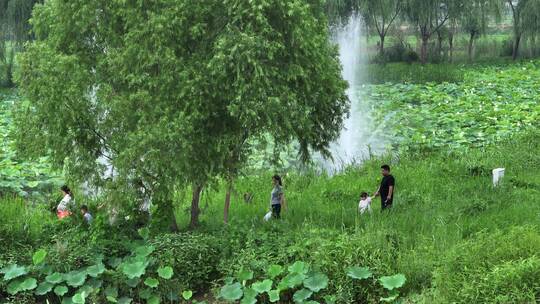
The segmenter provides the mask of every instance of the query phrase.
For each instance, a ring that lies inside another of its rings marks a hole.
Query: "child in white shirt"
[[[371,199],[366,192],[362,192],[360,198],[359,206],[358,206],[360,214],[364,214],[367,210],[368,211],[371,213]]]

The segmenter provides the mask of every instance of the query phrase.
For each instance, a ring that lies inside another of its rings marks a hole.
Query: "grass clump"
[[[538,227],[516,227],[493,232],[481,232],[474,237],[457,245],[445,255],[435,273],[434,284],[441,302],[454,303],[533,303],[540,295],[538,284],[540,280],[540,259],[537,255],[540,250],[540,236]]]

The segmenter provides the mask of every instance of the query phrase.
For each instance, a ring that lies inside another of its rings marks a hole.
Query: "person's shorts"
[[[62,219],[66,217],[68,217],[72,214],[69,211],[65,210],[61,211],[57,211],[57,215],[59,219]]]
[[[272,214],[274,218],[280,218],[281,206],[280,204],[274,204],[276,205],[272,205]]]

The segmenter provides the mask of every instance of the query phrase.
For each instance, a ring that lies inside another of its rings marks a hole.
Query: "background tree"
[[[532,56],[535,56],[536,46],[536,38],[540,32],[540,0],[528,0],[525,7],[521,15],[523,34],[528,41],[528,45]]]
[[[529,33],[533,32],[536,27],[537,21],[540,16],[540,0],[506,0],[507,5],[510,9],[512,15],[513,21],[513,28],[514,36],[513,49],[512,56],[515,61],[519,55],[519,51],[522,38],[525,33],[529,32]]]
[[[438,0],[407,0],[406,4],[406,15],[411,23],[418,28],[421,40],[421,47],[420,58],[422,63],[427,63],[428,45],[431,36],[443,26],[449,18],[452,12],[448,1]]]
[[[21,57],[20,85],[30,102],[17,120],[21,125],[18,142],[28,155],[39,155],[49,151],[56,166],[63,166],[67,161],[75,178],[95,184],[100,183],[105,168],[98,162],[105,157],[115,170],[117,182],[138,178],[148,188],[160,216],[153,217],[153,222],[174,223],[175,192],[190,189],[193,194],[191,208],[191,226],[198,225],[200,189],[222,176],[233,177],[253,150],[247,143],[262,136],[270,136],[279,148],[298,141],[302,160],[308,160],[311,151],[327,152],[328,144],[339,135],[348,105],[336,48],[329,42],[322,1],[249,0],[144,2],[130,1],[123,3],[105,0],[50,0],[36,7],[33,22],[36,38]]]
[[[331,24],[338,24],[343,22],[353,14],[358,12],[360,5],[360,3],[368,0],[326,0],[324,6],[328,19]]]
[[[468,50],[468,58],[469,62],[472,62],[474,57],[474,44],[475,40],[485,33],[490,20],[496,20],[500,19],[501,15],[500,1],[495,0],[472,0],[468,1],[464,1],[460,11],[461,12],[460,16],[461,24],[464,31],[469,35]]]
[[[379,37],[379,56],[384,54],[385,39],[392,25],[401,12],[403,3],[403,0],[365,0],[360,2],[360,12],[364,18],[365,21],[371,29],[375,29]]]

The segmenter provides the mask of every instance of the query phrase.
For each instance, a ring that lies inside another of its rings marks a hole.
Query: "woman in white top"
[[[70,216],[71,214],[69,210],[69,207],[73,198],[73,196],[71,190],[65,185],[61,187],[61,189],[63,196],[62,200],[60,202],[57,207],[57,215],[59,219],[61,219]]]

